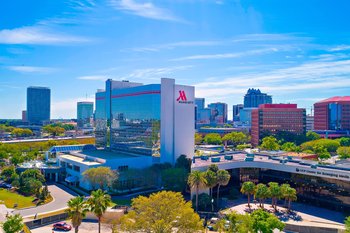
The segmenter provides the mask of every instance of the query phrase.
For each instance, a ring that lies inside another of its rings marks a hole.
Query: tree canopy
[[[222,144],[222,140],[221,136],[217,133],[210,133],[206,135],[205,135],[204,139],[205,143],[210,144],[216,144],[214,145]]]
[[[269,136],[264,138],[263,137],[262,142],[260,146],[261,149],[269,150],[274,151],[272,150],[277,150],[279,149],[279,145],[276,138],[272,136]]]
[[[159,233],[168,233],[177,232],[186,233],[201,232],[203,229],[202,223],[199,216],[194,211],[192,208],[191,202],[186,202],[181,194],[168,191],[161,191],[163,192],[153,193],[148,197],[140,196],[132,200],[132,210],[121,219],[121,227],[123,231],[130,232],[136,232],[141,231]]]
[[[281,231],[285,228],[285,224],[280,221],[276,216],[261,209],[259,209],[254,211],[251,215],[252,223],[252,228],[254,233],[262,232],[265,233],[272,233],[274,229],[277,229]]]
[[[6,218],[6,220],[3,224],[2,222],[2,227],[5,233],[16,233],[21,232],[24,226],[22,217],[18,214],[14,214],[16,215],[8,215]]]
[[[83,172],[84,179],[85,179],[91,184],[92,188],[92,189],[101,188],[99,189],[104,189],[112,185],[112,182],[118,177],[118,173],[114,171],[112,171],[109,167],[99,166],[101,167],[91,168]]]
[[[343,147],[339,147],[337,150],[337,153],[341,159],[345,159],[350,158],[350,147],[348,146],[341,146]]]

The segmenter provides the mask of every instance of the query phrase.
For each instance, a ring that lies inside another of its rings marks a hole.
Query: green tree
[[[340,146],[340,142],[336,140],[326,139],[317,139],[319,140],[309,141],[304,143],[300,145],[302,151],[307,150],[313,150],[313,149],[315,146],[320,147],[322,146],[323,147],[329,152],[336,152],[336,151]]]
[[[269,187],[269,191],[272,201],[272,206],[275,210],[276,212],[277,208],[277,201],[282,195],[281,188],[277,182],[269,182],[268,185],[269,185],[268,189]]]
[[[204,141],[207,144],[213,144],[215,145],[222,144],[222,140],[220,135],[217,133],[210,133],[206,135],[205,134]]]
[[[345,220],[345,228],[347,233],[350,233],[350,216],[348,216]]]
[[[220,187],[222,186],[226,186],[229,182],[231,177],[228,171],[224,170],[219,170],[216,175],[217,183],[218,184],[217,191],[217,205],[219,208],[219,195]]]
[[[306,137],[307,141],[311,141],[320,139],[321,138],[320,135],[312,131],[308,131],[306,134]]]
[[[213,171],[211,172],[217,173],[219,170],[218,166],[215,164],[211,164],[210,166],[209,164],[208,170]]]
[[[261,184],[256,185],[255,196],[259,201],[260,207],[264,208],[264,203],[265,199],[269,197],[270,195],[270,193],[268,188],[265,184],[259,183]]]
[[[41,181],[33,178],[24,178],[26,179],[21,179],[20,183],[20,187],[19,191],[26,195],[34,195],[39,196],[40,192],[40,188],[41,189],[43,185]]]
[[[15,166],[7,166],[3,168],[1,172],[1,177],[7,182],[12,182],[12,178],[14,174],[16,174]]]
[[[178,192],[182,192],[185,191],[187,184],[187,179],[188,175],[187,171],[183,168],[168,168],[170,169],[166,169],[161,172],[162,182],[163,185],[166,190],[170,190]]]
[[[180,193],[165,191],[154,193],[148,197],[140,196],[132,200],[132,210],[121,219],[121,227],[124,232],[142,232],[165,233],[187,233],[202,232],[203,228],[200,218],[193,210],[190,202],[186,202]]]
[[[98,219],[98,232],[100,233],[101,231],[101,219],[103,215],[106,211],[108,207],[111,203],[111,197],[105,192],[100,189],[99,189],[95,191],[92,191],[91,195],[87,201],[87,203],[91,212],[95,214]]]
[[[350,147],[348,146],[341,146],[343,147],[339,147],[337,150],[337,153],[341,159],[345,159],[350,158]]]
[[[281,191],[281,197],[285,200],[284,202],[284,206],[286,206],[287,200],[284,196],[284,194],[288,191],[286,190],[290,188],[290,185],[286,183],[284,185],[283,183],[280,187]]]
[[[112,171],[109,167],[99,166],[101,167],[91,168],[83,172],[84,179],[88,181],[91,185],[92,189],[101,188],[99,189],[104,189],[112,185],[113,181],[116,180],[118,176],[117,172]]]
[[[212,198],[207,194],[205,193],[201,193],[200,195],[199,193],[198,200],[198,210],[204,211],[208,211],[210,208],[211,210],[210,205],[212,204],[211,202]],[[195,206],[195,200],[196,202],[195,195],[192,199],[193,206],[194,204]]]
[[[188,179],[188,183],[191,188],[191,189],[195,189],[196,195],[196,212],[198,209],[198,199],[199,189],[205,187],[205,186],[207,183],[204,174],[206,174],[200,171],[192,171],[189,176]]]
[[[250,137],[242,132],[232,132],[223,136],[222,140],[230,143],[234,145],[234,146],[238,146],[237,145],[249,142],[250,138]]]
[[[296,189],[295,189],[291,187],[287,187],[287,188],[283,190],[282,195],[288,203],[288,211],[289,211],[291,207],[291,203],[292,201],[296,201],[297,200],[297,196]]]
[[[192,161],[189,157],[188,159],[187,156],[182,154],[182,155],[179,156],[176,161],[175,166],[177,168],[183,168],[189,173],[191,169],[191,165]]]
[[[203,138],[201,134],[197,133],[195,133],[195,143],[196,145],[200,145],[203,141]]]
[[[79,196],[78,196],[69,200],[67,204],[68,207],[67,212],[68,215],[71,220],[73,226],[75,230],[75,233],[78,233],[79,227],[81,225],[82,221],[85,217],[89,209],[87,204],[85,202],[83,197]]]
[[[204,175],[207,182],[206,185],[206,187],[210,188],[209,189],[210,196],[212,199],[213,189],[218,183],[217,178],[217,174],[211,170],[208,169],[205,173]]]
[[[248,214],[240,214],[234,211],[232,212],[227,214],[222,225],[225,226],[220,229],[220,227],[217,227],[219,231],[220,230],[225,230],[225,232],[245,233],[249,232],[253,232],[252,224],[252,220],[250,215]],[[227,229],[227,221],[229,221],[229,225]]]
[[[276,138],[272,136],[269,136],[262,139],[262,144],[260,146],[261,149],[268,150],[272,151],[279,150],[279,145]]]
[[[276,229],[282,231],[286,225],[280,221],[276,216],[261,209],[259,209],[254,211],[251,215],[252,223],[252,228],[254,233],[260,233],[258,232],[267,233],[271,233]]]
[[[250,200],[251,194],[252,196],[255,192],[255,188],[256,188],[254,183],[250,181],[248,181],[243,183],[241,188],[240,191],[243,194],[247,195],[248,199],[248,205],[249,209],[251,208],[250,204]]]
[[[41,170],[35,169],[28,169],[26,170],[20,174],[20,179],[23,180],[29,178],[31,178],[37,180],[41,182],[45,182],[45,178],[43,174],[39,171]]]
[[[350,146],[350,137],[343,137],[339,139],[338,140],[340,144],[340,146],[346,147],[345,146],[347,147]]]
[[[6,218],[6,220],[3,224],[2,222],[2,227],[5,233],[16,233],[21,232],[24,226],[23,222],[23,218],[18,214],[14,214],[16,215],[8,215]]]
[[[300,150],[300,148],[296,146],[296,144],[292,142],[288,142],[284,143],[281,147],[281,148],[283,151],[292,152],[296,152]]]
[[[320,145],[315,145],[313,148],[313,152],[318,155],[318,158],[322,160],[331,158],[331,155],[330,154],[324,146]]]

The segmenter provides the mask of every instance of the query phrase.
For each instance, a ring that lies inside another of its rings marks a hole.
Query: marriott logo
[[[179,95],[177,99],[175,100],[179,103],[184,104],[193,104],[193,101],[188,101],[187,99],[186,92],[183,90],[179,90]]]

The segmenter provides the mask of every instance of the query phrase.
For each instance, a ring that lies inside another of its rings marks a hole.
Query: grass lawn
[[[17,205],[16,209],[29,207],[34,206],[36,205],[33,203],[34,197],[30,196],[28,197],[20,195],[15,192],[12,192],[5,189],[0,189],[0,201],[5,204],[7,208],[14,208],[14,204],[18,204]]]

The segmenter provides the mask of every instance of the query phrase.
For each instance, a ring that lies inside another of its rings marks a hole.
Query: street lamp
[[[214,203],[214,199],[212,197],[211,201],[212,205],[212,212],[214,212],[214,208],[213,203]]]

